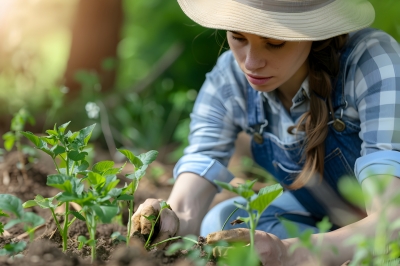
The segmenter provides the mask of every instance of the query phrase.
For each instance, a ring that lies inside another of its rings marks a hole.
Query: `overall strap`
[[[264,99],[261,94],[262,92],[257,91],[252,88],[248,82],[247,87],[247,97],[248,97],[247,101],[248,123],[248,127],[247,131],[251,134],[257,134],[260,138],[264,129],[268,124],[268,122],[265,118],[265,114],[264,110],[263,99]],[[261,137],[259,140],[261,141]]]

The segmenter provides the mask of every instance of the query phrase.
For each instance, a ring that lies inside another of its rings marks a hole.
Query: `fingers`
[[[151,229],[151,222],[146,219],[143,215],[148,216],[153,215],[157,215],[160,208],[159,203],[159,201],[155,199],[147,199],[144,203],[139,206],[137,210],[133,215],[131,219],[132,219],[131,234],[132,235],[136,232],[138,232],[145,235],[145,234],[149,234]]]
[[[158,214],[158,213],[151,205],[147,205],[146,207],[145,205],[141,211],[140,224],[140,230],[141,234],[145,235],[149,235],[151,231],[152,227],[152,223],[146,217],[152,216],[150,215],[157,216]]]
[[[167,239],[175,236],[179,229],[179,219],[173,211],[169,209],[164,209],[161,214],[160,221],[160,230],[157,236],[152,243],[157,243]],[[157,246],[158,249],[162,249],[170,243],[166,242]]]
[[[206,240],[208,244],[212,244],[222,240],[228,242],[246,242],[246,243],[250,241],[250,233],[248,229],[242,228],[236,228],[238,229],[234,229],[212,233],[208,235],[207,234]]]

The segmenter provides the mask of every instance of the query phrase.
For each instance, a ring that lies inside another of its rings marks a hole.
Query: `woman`
[[[264,265],[295,265],[311,263],[312,255],[300,249],[289,257],[288,250],[298,239],[289,237],[279,221],[279,216],[292,220],[303,230],[310,228],[317,232],[310,239],[315,243],[319,236],[315,224],[325,216],[329,217],[336,229],[324,234],[322,260],[327,265],[338,265],[351,258],[355,248],[342,245],[348,236],[358,233],[372,236],[381,208],[400,187],[400,53],[398,42],[384,32],[367,28],[373,22],[374,10],[369,1],[331,0],[178,0],[183,11],[196,22],[206,27],[226,30],[230,50],[221,55],[214,69],[209,73],[197,99],[191,118],[190,144],[173,172],[177,180],[168,201],[173,211],[163,211],[161,229],[157,241],[175,234],[199,233],[200,224],[214,196],[219,189],[212,181],[216,180],[228,182],[234,177],[226,170],[238,132],[245,131],[252,135],[251,150],[255,161],[271,173],[287,190],[264,211],[256,236],[256,248]],[[382,196],[375,196],[363,211],[345,201],[338,191],[338,179],[345,175],[355,176],[365,192],[387,173],[391,174],[390,184]],[[203,222],[202,235],[219,229],[211,226],[212,222],[223,220],[230,211],[232,200],[213,209]],[[150,206],[159,210],[158,200],[150,199],[139,207],[133,218],[135,231],[141,231],[147,220],[141,217]],[[400,211],[393,207],[388,218],[393,221]],[[338,254],[334,254],[329,247],[333,245],[338,248]],[[180,220],[179,232],[175,218]]]

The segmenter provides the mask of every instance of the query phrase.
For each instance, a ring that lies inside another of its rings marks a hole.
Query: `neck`
[[[278,94],[277,94],[280,100],[284,105],[289,110],[292,104],[292,100],[295,95],[299,89],[301,85],[306,78],[309,72],[308,65],[308,59],[290,79],[279,87],[277,90]]]

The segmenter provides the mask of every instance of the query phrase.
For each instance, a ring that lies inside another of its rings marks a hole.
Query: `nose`
[[[250,71],[254,71],[264,67],[266,66],[266,62],[261,55],[260,51],[259,51],[253,46],[254,47],[250,47],[247,52],[245,62],[245,68]]]

